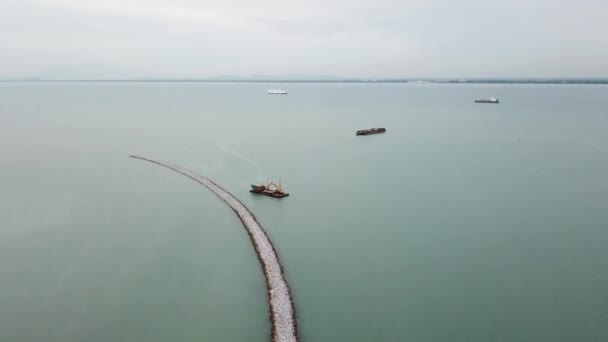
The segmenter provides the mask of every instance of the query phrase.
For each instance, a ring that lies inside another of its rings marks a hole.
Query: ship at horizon
[[[495,97],[491,97],[489,98],[482,99],[476,100],[475,99],[475,103],[486,103],[497,104],[501,102]]]
[[[266,92],[269,94],[280,95],[286,95],[287,93],[288,92],[282,89],[278,88],[276,89],[270,89]]]

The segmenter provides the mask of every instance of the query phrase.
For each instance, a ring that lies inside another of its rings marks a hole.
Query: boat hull
[[[283,198],[289,196],[289,193],[281,193],[265,191],[258,191],[250,190],[251,193],[259,195],[262,195],[275,198]]]

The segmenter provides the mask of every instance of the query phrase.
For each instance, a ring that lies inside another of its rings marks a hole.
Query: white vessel
[[[484,99],[476,100],[474,101],[477,103],[487,103],[498,104],[499,102],[498,98],[492,97]]]
[[[283,95],[287,94],[287,91],[280,89],[270,89],[266,92],[269,94],[278,94]]]

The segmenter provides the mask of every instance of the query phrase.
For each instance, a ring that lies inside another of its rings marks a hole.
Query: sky
[[[245,76],[258,75],[284,76],[303,75],[354,78],[435,78],[534,77],[608,77],[608,0],[602,0],[484,0],[307,0],[303,1],[235,0],[210,1],[202,0],[0,0],[0,78],[40,77],[69,79],[88,78],[201,78],[225,75]]]

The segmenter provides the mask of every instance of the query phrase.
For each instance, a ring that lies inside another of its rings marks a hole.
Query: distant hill
[[[280,76],[272,75],[255,74],[248,76],[223,75],[205,78],[202,79],[215,80],[244,80],[248,81],[257,80],[291,80],[295,81],[300,80],[306,81],[313,80],[336,80],[341,78],[335,76],[319,75],[294,74],[286,75],[278,75]]]

